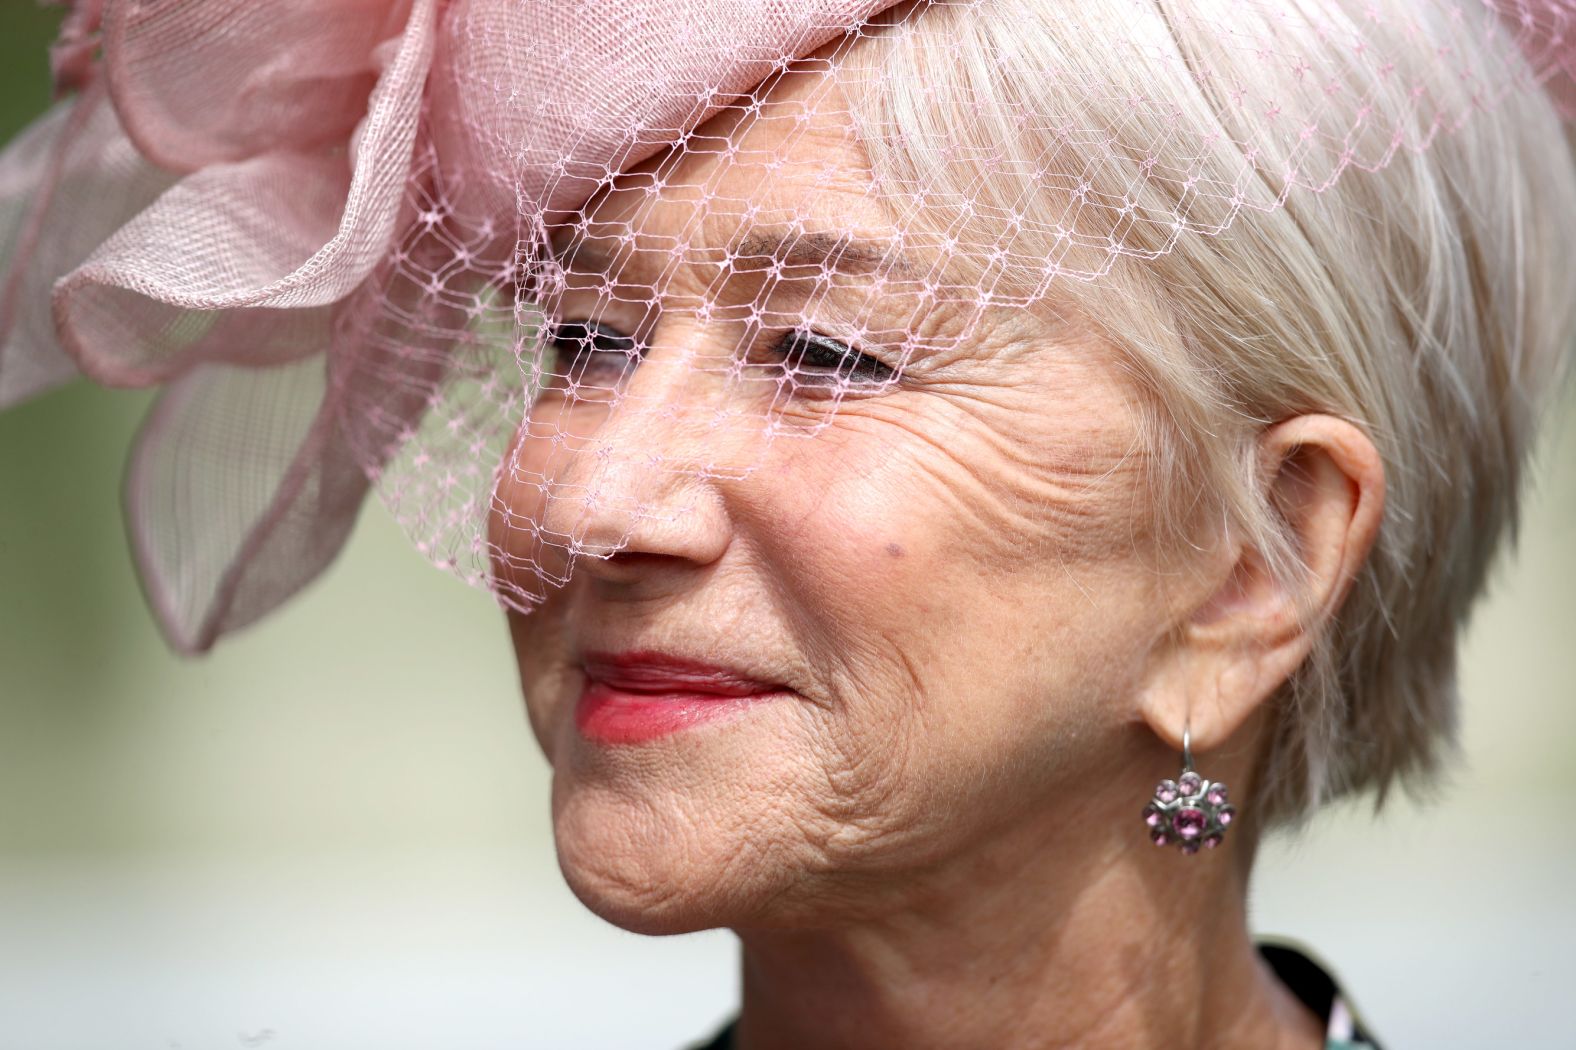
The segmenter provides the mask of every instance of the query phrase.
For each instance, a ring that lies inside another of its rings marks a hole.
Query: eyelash
[[[795,378],[818,377],[835,380],[839,383],[883,384],[897,377],[896,371],[889,366],[838,341],[805,329],[793,329],[784,333],[773,346],[773,351],[781,355],[783,364]],[[566,376],[580,381],[590,368],[589,358],[597,354],[616,354],[623,358],[616,366],[621,373],[642,356],[643,350],[634,339],[600,323],[584,321],[564,321],[548,327],[546,343],[558,353],[568,353],[570,359],[559,370]],[[597,347],[594,341],[605,337],[618,345],[610,348]]]

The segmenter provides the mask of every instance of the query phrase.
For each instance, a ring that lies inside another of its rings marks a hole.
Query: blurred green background
[[[0,415],[0,1050],[307,1048],[677,1047],[710,1031],[736,1004],[734,945],[723,932],[658,940],[625,934],[588,915],[565,890],[555,868],[547,814],[547,772],[523,719],[503,620],[489,600],[425,566],[378,506],[369,506],[342,561],[289,609],[192,663],[166,652],[133,579],[118,506],[120,469],[147,396],[76,384]],[[1576,985],[1575,835],[1564,807],[1576,773],[1576,432],[1568,423],[1542,449],[1519,556],[1504,565],[1469,634],[1464,671],[1466,764],[1437,806],[1400,806],[1376,822],[1360,806],[1329,813],[1299,840],[1274,842],[1263,857],[1252,903],[1257,928],[1302,939],[1328,959],[1391,1047],[1573,1047],[1569,989]],[[13,1],[0,10],[0,142],[49,104],[45,48],[58,14]]]

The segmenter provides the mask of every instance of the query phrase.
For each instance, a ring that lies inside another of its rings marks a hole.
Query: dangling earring
[[[1164,779],[1156,787],[1153,798],[1144,808],[1142,815],[1152,842],[1159,847],[1175,843],[1184,854],[1196,854],[1201,846],[1215,848],[1220,844],[1227,828],[1234,820],[1235,808],[1227,802],[1227,788],[1224,783],[1212,782],[1201,777],[1193,770],[1189,726],[1185,720],[1183,736],[1182,772],[1177,780]]]

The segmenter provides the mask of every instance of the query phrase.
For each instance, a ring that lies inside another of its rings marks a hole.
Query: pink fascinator
[[[865,32],[888,0],[170,0],[83,0],[71,7],[51,57],[62,100],[0,153],[0,408],[80,375],[110,386],[159,388],[130,456],[124,498],[133,553],[158,620],[175,649],[196,653],[282,604],[336,557],[367,494],[376,487],[427,558],[495,592],[486,522],[495,482],[545,374],[540,361],[549,234],[618,175],[666,151],[686,149],[691,132],[792,62]],[[1372,77],[1386,77],[1385,40],[1411,32],[1498,33],[1509,43],[1492,79],[1435,98],[1420,81],[1416,118],[1407,132],[1363,125],[1362,110],[1329,101],[1366,90],[1352,72],[1321,69],[1319,54],[1276,56],[1308,64],[1305,97],[1235,100],[1252,118],[1229,133],[1276,144],[1254,151],[1285,185],[1316,190],[1350,166],[1378,167],[1403,139],[1410,149],[1512,90],[1546,90],[1576,118],[1576,3],[1571,0],[1421,0],[1383,5],[1365,22],[1358,4],[1310,5],[1344,53],[1356,48]],[[1144,205],[1143,222],[1206,236],[1221,231],[1240,207],[1275,206],[1196,179],[1189,186],[1222,206],[1195,222],[1183,203]],[[1269,46],[1240,33],[1290,15],[1248,2],[1198,4],[1197,28],[1229,47]],[[1089,251],[1121,256],[1132,247],[1113,232],[1045,263],[1045,279],[1092,279]],[[543,583],[561,581],[578,541],[539,529]],[[1070,177],[1050,158],[1020,158],[1058,187]],[[943,131],[893,119],[893,139]],[[1281,136],[1301,136],[1331,149],[1283,150]],[[1087,200],[1086,207],[1133,215],[1132,202]],[[1438,84],[1465,74],[1441,51]],[[1133,91],[1114,69],[1099,90]],[[1188,174],[1159,166],[1152,177],[1183,183]],[[499,593],[525,607],[539,595]],[[891,186],[894,199],[925,187]]]
[[[89,0],[72,7],[52,56],[59,89],[72,93],[0,155],[0,407],[22,401],[79,373],[106,385],[161,389],[132,451],[124,497],[131,541],[148,596],[173,647],[194,653],[268,612],[321,572],[341,548],[369,488],[455,382],[490,287],[511,288],[522,206],[548,213],[577,207],[593,186],[585,174],[648,156],[767,74],[778,58],[811,51],[879,5],[866,0],[603,5],[429,0]],[[471,461],[458,469],[488,477],[493,465]],[[463,516],[464,507],[423,509],[426,515]]]

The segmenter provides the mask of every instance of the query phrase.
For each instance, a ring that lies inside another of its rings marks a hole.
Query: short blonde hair
[[[1428,4],[1381,2],[1382,18],[1364,21],[1357,0],[1318,4],[1317,25],[1349,23],[1380,43],[1398,75],[1376,76],[1372,58],[1294,14],[1304,5],[1211,4],[1206,0],[1081,0],[1073,14],[1054,0],[990,0],[899,11],[842,65],[855,121],[889,204],[922,185],[925,198],[904,218],[970,246],[957,260],[993,286],[1071,304],[1120,350],[1149,397],[1148,451],[1161,522],[1224,521],[1284,572],[1296,572],[1296,556],[1254,477],[1254,438],[1267,423],[1307,412],[1331,412],[1361,425],[1381,453],[1388,483],[1385,516],[1374,549],[1333,625],[1279,693],[1276,731],[1261,764],[1254,810],[1264,826],[1296,820],[1345,792],[1428,786],[1456,744],[1456,638],[1506,533],[1514,534],[1520,480],[1538,418],[1560,381],[1576,327],[1568,222],[1576,213],[1576,167],[1556,111],[1532,80],[1508,34],[1464,33]],[[1302,100],[1339,126],[1360,128],[1344,142],[1263,134],[1228,103],[1226,85],[1255,97]],[[1340,81],[1317,100],[1296,55]],[[1477,113],[1470,93],[1488,83],[1506,87]],[[1472,77],[1439,74],[1441,44]],[[1427,108],[1407,92],[1414,80],[1431,84]],[[1453,125],[1431,120],[1437,112],[1472,114]],[[1046,260],[1056,260],[1063,275],[1048,287]]]

